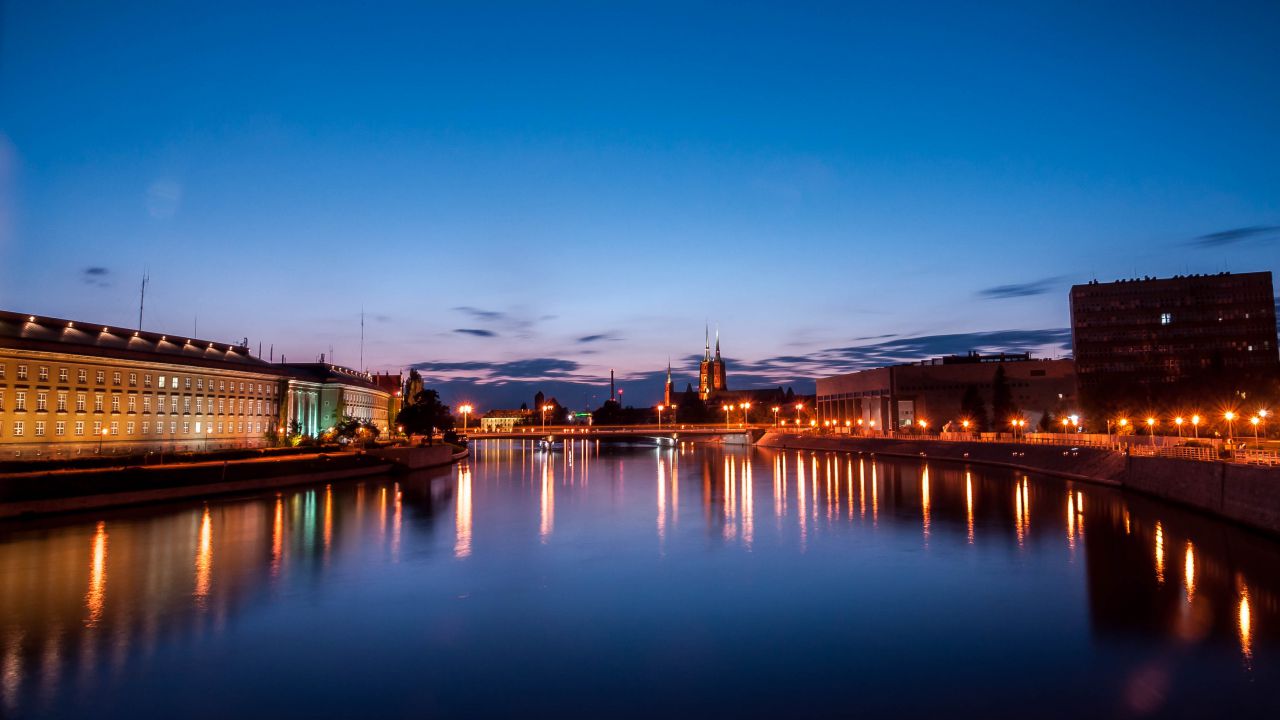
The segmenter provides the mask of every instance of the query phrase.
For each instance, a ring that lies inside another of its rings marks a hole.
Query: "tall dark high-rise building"
[[[1164,279],[1148,278],[1072,286],[1070,296],[1074,357],[1082,399],[1098,406],[1128,401],[1162,402],[1161,391],[1176,387],[1184,393],[1197,390],[1196,385],[1232,387],[1233,382],[1264,380],[1280,371],[1274,294],[1271,272],[1180,276]]]
[[[714,358],[711,353],[709,329],[704,353],[704,357],[700,364],[699,377],[699,397],[703,400],[707,400],[715,393],[728,390],[725,365],[721,357],[719,337],[717,330]]]

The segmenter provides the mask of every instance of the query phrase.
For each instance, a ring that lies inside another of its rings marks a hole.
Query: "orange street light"
[[[464,433],[466,432],[468,424],[468,415],[473,411],[473,406],[469,404],[462,404],[459,409],[463,415],[464,419]]]
[[[1253,426],[1255,437],[1255,444],[1257,444],[1259,440],[1258,429],[1260,423],[1260,419],[1258,416],[1250,417],[1250,422]]]
[[[1230,440],[1233,434],[1233,422],[1236,416],[1236,414],[1232,411],[1228,411],[1224,413],[1224,418],[1228,424],[1228,440]]]
[[[1198,440],[1198,426],[1201,420],[1200,416],[1197,414],[1193,414],[1191,418],[1191,422],[1193,426],[1194,437]]]
[[[775,427],[777,427],[779,423],[778,420],[778,414],[780,410],[780,406],[773,406],[771,409],[774,415],[775,419]]]
[[[658,416],[658,424],[659,430],[662,426],[662,413],[665,408],[664,404],[657,404],[656,408]]]
[[[967,432],[971,424],[969,420],[968,419],[964,419],[961,424],[965,431]]]
[[[730,414],[731,406],[728,404],[723,404],[722,408],[725,413],[725,417],[726,429],[730,428]]]
[[[1177,429],[1178,437],[1180,438],[1182,437],[1181,432],[1182,432],[1181,428],[1184,423],[1184,419],[1180,416],[1178,416],[1173,419]]]

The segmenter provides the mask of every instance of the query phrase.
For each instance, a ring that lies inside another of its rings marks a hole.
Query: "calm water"
[[[834,455],[696,446],[664,450],[583,445],[547,457],[511,440],[480,443],[469,465],[423,475],[291,490],[284,493],[0,525],[0,713],[7,717],[201,717],[654,716],[807,716],[945,713],[949,716],[1270,716],[1280,708],[1280,544],[1148,499],[1006,470]]]

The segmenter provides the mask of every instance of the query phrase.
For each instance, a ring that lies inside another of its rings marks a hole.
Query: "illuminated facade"
[[[162,450],[193,451],[264,446],[287,421],[297,419],[310,435],[327,428],[344,414],[372,421],[387,430],[387,396],[364,375],[329,365],[322,373],[312,366],[275,365],[253,356],[246,346],[0,311],[0,459],[72,457],[100,452],[114,454]]]
[[[721,357],[720,344],[717,330],[714,355],[712,355],[709,334],[704,352],[704,359],[700,362],[699,375],[699,398],[705,401],[710,399],[718,393],[728,390],[725,364]]]

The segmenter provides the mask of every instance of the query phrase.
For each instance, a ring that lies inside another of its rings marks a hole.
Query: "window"
[[[144,420],[141,424],[141,434],[148,434],[149,430],[149,422]]]
[[[56,421],[55,424],[55,436],[61,436],[65,435],[66,424],[65,421]]]
[[[220,380],[219,383],[219,388],[218,388],[220,392],[225,390],[225,381]]]
[[[144,387],[152,387],[152,375],[149,373],[144,375]]]
[[[132,413],[136,412],[136,405],[137,397],[134,395],[128,395],[128,412]]]
[[[4,406],[4,403],[3,388],[0,388],[0,410],[3,410]]]
[[[183,410],[184,414],[190,414],[191,408],[191,398],[188,396],[183,396]]]
[[[158,377],[158,387],[162,389],[166,387],[166,377],[162,375]]]
[[[25,380],[28,378],[26,365],[17,365],[17,380]],[[15,435],[19,433],[15,433]]]
[[[218,422],[217,427],[217,432],[222,434],[223,430],[223,424],[222,422]]]
[[[188,377],[184,377],[184,388],[186,389],[190,389],[191,387],[191,380],[190,376],[186,376]]]
[[[132,387],[136,387],[137,383],[137,373],[133,372],[129,373],[128,384]]]
[[[176,432],[177,425],[176,421],[171,421],[169,428],[169,434],[175,434]]]
[[[100,393],[96,393],[95,396],[95,405],[94,403],[95,412],[103,412],[103,395]]]
[[[38,371],[38,377],[39,381],[48,381],[49,377],[49,368],[46,366],[39,366]]]
[[[4,378],[6,373],[6,365],[2,363],[0,363],[0,378]]]
[[[65,383],[68,382],[69,377],[69,373],[68,369],[64,367],[59,369],[59,382]]]
[[[97,384],[105,384],[105,371],[101,370],[97,370],[95,374],[95,379]]]
[[[26,395],[25,391],[15,391],[15,411],[26,411]]]
[[[218,400],[218,414],[224,414],[224,401],[221,397]]]
[[[113,374],[113,384],[118,386],[121,385],[122,379],[122,373],[116,370]]]
[[[23,421],[15,421],[13,424],[13,436],[19,437],[24,435],[24,425]]]
[[[117,393],[113,393],[111,397],[111,410],[114,414],[120,412],[120,395]]]
[[[76,412],[84,412],[86,407],[86,397],[85,393],[77,393],[76,408]]]
[[[45,421],[36,421],[34,425],[34,435],[37,437],[45,437]]]
[[[143,413],[151,413],[151,397],[148,395],[143,398]]]
[[[37,392],[37,402],[36,411],[47,411],[47,392]]]
[[[199,396],[196,400],[196,410],[197,414],[202,415],[204,412],[204,398]]]
[[[197,378],[196,385],[197,390],[203,390],[203,378]]]
[[[1165,313],[1161,313],[1160,318],[1160,325],[1167,325],[1171,324],[1172,320],[1172,314],[1167,312]]]
[[[119,434],[119,425],[117,421],[112,421],[110,424],[110,435],[115,436]]]
[[[83,384],[87,384],[87,369],[77,369],[77,377],[78,383]]]
[[[202,431],[202,422],[198,421],[195,424],[195,432],[199,435]]]
[[[74,434],[77,436],[83,436],[85,427],[84,421],[76,421],[74,425]]]
[[[190,423],[185,421],[184,421],[182,425],[182,431],[185,435],[190,433]]]
[[[126,423],[126,435],[133,435],[135,430],[135,423],[131,421]]]

